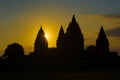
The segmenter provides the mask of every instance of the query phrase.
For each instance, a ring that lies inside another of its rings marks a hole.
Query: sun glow
[[[49,39],[49,34],[45,33],[45,36],[48,41]]]

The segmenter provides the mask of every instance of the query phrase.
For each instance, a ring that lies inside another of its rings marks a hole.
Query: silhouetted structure
[[[57,41],[57,48],[59,49],[63,49],[65,44],[65,35],[62,25],[60,29],[60,30]]]
[[[22,46],[20,44],[16,43],[10,44],[6,49],[4,54],[0,59],[0,71],[9,70],[9,71],[18,70],[24,70],[29,71],[33,70],[38,71],[54,71],[59,70],[57,71],[66,70],[66,71],[73,70],[71,71],[75,70],[76,71],[84,69],[102,69],[102,68],[106,69],[110,68],[110,70],[115,68],[119,69],[120,65],[120,58],[117,54],[117,52],[110,52],[109,49],[109,43],[103,28],[103,25],[101,28],[99,33],[98,38],[96,41],[96,46],[92,45],[88,46],[84,52],[84,38],[78,23],[77,23],[74,14],[71,22],[70,22],[66,32],[65,34],[62,26],[61,26],[57,41],[57,48],[48,48],[48,43],[45,37],[45,34],[42,28],[42,26],[40,29],[37,35],[34,45],[34,52],[32,52],[27,56],[24,55],[24,50]],[[12,64],[11,66],[7,66],[10,64],[9,63],[13,63]],[[21,64],[19,66],[19,63],[23,63]],[[6,65],[7,63],[8,65]]]
[[[14,43],[9,45],[8,46],[5,51],[4,55],[2,57],[10,62],[16,62],[17,64],[17,61],[21,60],[24,56],[24,51],[23,47],[19,44],[18,43]]]
[[[82,57],[84,50],[84,40],[83,35],[80,28],[78,23],[76,21],[75,16],[74,14],[71,22],[70,22],[68,27],[67,30],[65,37],[66,42],[65,40],[65,45],[69,58],[71,55],[71,58],[76,59],[80,58],[81,55]]]
[[[99,33],[98,38],[96,41],[96,45],[97,51],[99,56],[104,57],[109,55],[109,43],[103,28],[103,27],[102,25]]]
[[[31,54],[29,58],[30,61],[34,64],[34,63],[37,64],[43,63],[45,59],[45,56],[48,50],[48,43],[45,36],[44,30],[42,29],[42,25],[37,35],[34,45],[34,52],[32,53]]]
[[[57,58],[56,56],[57,60],[61,61],[65,61],[67,56],[69,55],[66,55],[65,50],[66,52],[65,47],[65,34],[62,26],[61,26],[58,37],[56,45],[57,45],[57,56],[58,54]]]
[[[34,53],[39,56],[39,55],[42,56],[44,55],[44,52],[45,54],[48,49],[48,43],[45,37],[45,34],[42,28],[43,27],[41,27],[37,35],[37,37],[34,44]]]

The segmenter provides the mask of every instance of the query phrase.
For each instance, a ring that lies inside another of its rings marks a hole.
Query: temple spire
[[[105,34],[103,27],[103,25],[101,25],[100,33],[104,33]]]
[[[38,36],[41,35],[43,35],[44,37],[45,34],[41,25],[39,32],[38,31]]]
[[[74,14],[73,13],[72,22],[72,23],[76,23],[76,19]]]
[[[67,51],[67,53],[75,52],[74,53],[76,54],[72,54],[70,55],[74,56],[74,60],[75,58],[78,59],[75,57],[81,56],[83,55],[84,49],[84,38],[82,33],[80,27],[75,18],[75,15],[73,15],[72,20],[68,26],[65,37],[66,38],[65,41],[66,39],[65,46],[67,47],[65,47]]]
[[[64,44],[64,38],[65,34],[62,26],[61,26],[58,37],[57,44],[58,49],[59,48],[63,48]]]
[[[37,54],[44,53],[48,48],[48,43],[45,37],[45,34],[43,28],[42,30],[42,26],[41,26],[36,38],[34,45],[34,52]]]
[[[98,36],[98,37],[96,41],[96,47],[98,52],[103,53],[103,55],[107,55],[107,54],[109,51],[109,42],[104,31],[104,29],[102,25]]]

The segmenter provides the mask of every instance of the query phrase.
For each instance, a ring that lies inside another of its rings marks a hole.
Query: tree
[[[85,51],[86,52],[86,56],[91,57],[97,57],[97,54],[96,47],[97,46],[91,45],[87,47]]]
[[[18,43],[15,43],[8,45],[8,47],[7,47],[3,56],[5,59],[14,60],[20,59],[20,58],[24,57],[24,51],[23,47],[19,44]]]
[[[45,34],[42,28],[43,27],[41,27],[37,35],[34,45],[34,53],[38,55],[42,55],[41,56],[48,50],[48,43],[45,37]]]
[[[103,27],[102,25],[98,36],[98,37],[96,41],[96,45],[97,51],[98,52],[100,56],[107,56],[109,52],[109,43],[103,28]]]

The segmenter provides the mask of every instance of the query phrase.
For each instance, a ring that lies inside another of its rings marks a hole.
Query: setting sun
[[[49,40],[49,36],[46,32],[45,35],[45,36],[47,40]]]
[[[99,1],[95,0],[92,0],[93,2],[90,0],[45,0],[19,0],[11,0],[13,1],[7,0],[0,0],[0,55],[3,55],[5,49],[8,44],[15,42],[20,43],[24,46],[25,50],[25,54],[29,54],[28,53],[33,51],[34,47],[33,43],[35,42],[36,34],[37,36],[40,26],[42,26],[45,33],[44,37],[47,39],[48,45],[49,48],[53,47],[57,47],[56,43],[57,43],[58,36],[61,25],[62,25],[65,33],[66,33],[68,25],[71,20],[73,14],[75,14],[76,18],[76,20],[80,26],[81,30],[83,33],[85,40],[84,45],[85,43],[85,48],[91,44],[95,45],[98,34],[97,34],[100,28],[101,24],[104,25],[104,28],[108,38],[111,45],[110,46],[112,51],[118,51],[120,54],[120,45],[117,43],[120,43],[120,32],[118,31],[120,26],[120,19],[119,15],[120,11],[119,12],[120,7],[119,2],[120,4],[120,0],[109,0],[111,1],[103,0]]]

